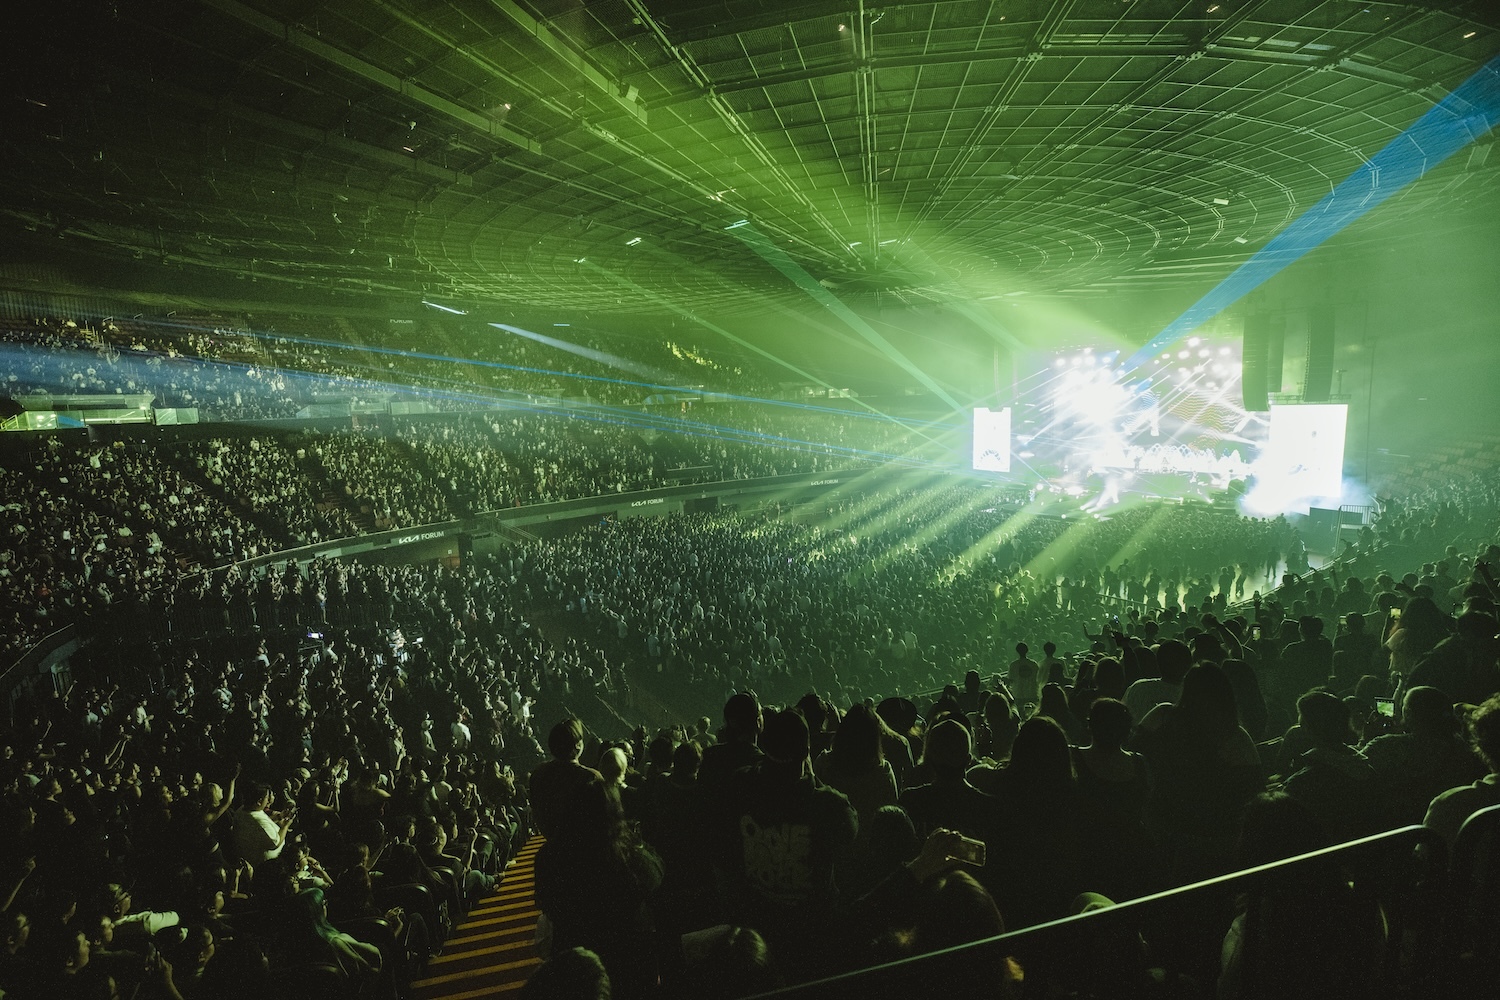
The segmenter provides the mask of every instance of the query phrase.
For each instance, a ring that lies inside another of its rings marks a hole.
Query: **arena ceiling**
[[[768,260],[779,250],[833,295],[925,304],[1107,289],[1207,286],[1230,271],[1500,51],[1500,5],[1489,0],[1437,5],[1354,0],[946,0],[934,3],[610,0],[57,0],[15,5],[3,16],[12,45],[0,171],[0,234],[84,253],[313,288],[394,292],[455,304],[498,300],[566,310],[731,314],[806,296]],[[1479,144],[1379,208],[1378,221],[1420,218],[1459,226],[1496,211],[1500,160]]]

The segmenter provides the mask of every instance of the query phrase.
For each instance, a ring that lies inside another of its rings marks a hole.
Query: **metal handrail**
[[[968,963],[977,959],[1016,956],[1026,968],[1039,957],[1053,951],[1066,953],[1074,962],[1088,951],[1082,946],[1112,932],[1138,933],[1144,922],[1183,905],[1188,900],[1214,895],[1227,897],[1293,877],[1295,871],[1329,863],[1370,862],[1390,857],[1397,850],[1415,854],[1420,847],[1432,869],[1446,871],[1447,850],[1440,836],[1424,826],[1407,826],[1276,862],[1220,876],[1072,916],[1028,927],[979,941],[762,994],[754,1000],[878,1000],[908,1000],[912,996],[928,995],[950,963]]]

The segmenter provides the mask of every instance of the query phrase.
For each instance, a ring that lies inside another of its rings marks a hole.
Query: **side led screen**
[[[1262,483],[1272,486],[1282,496],[1298,498],[1335,498],[1341,495],[1347,412],[1347,404],[1303,404],[1271,406],[1268,442],[1257,465],[1257,474]]]
[[[1011,465],[1011,411],[1008,407],[996,411],[981,407],[973,411],[972,469],[980,471],[1009,472]]]

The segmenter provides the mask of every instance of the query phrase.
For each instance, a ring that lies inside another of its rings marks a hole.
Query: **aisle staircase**
[[[539,912],[534,899],[534,861],[542,839],[538,835],[525,844],[493,894],[478,901],[444,943],[442,954],[429,961],[425,977],[412,983],[411,1000],[478,1000],[482,998],[514,996],[541,961],[533,944]]]

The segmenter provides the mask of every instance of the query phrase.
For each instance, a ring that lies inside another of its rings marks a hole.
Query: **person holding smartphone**
[[[271,811],[275,796],[268,785],[256,783],[249,788],[244,805],[234,816],[233,839],[237,855],[255,865],[279,857],[286,843],[288,833],[297,812],[294,805],[276,813]]]
[[[1336,659],[1343,652],[1343,662],[1347,664],[1348,683],[1339,682],[1339,688],[1349,687],[1363,675],[1371,672],[1376,653],[1380,644],[1379,638],[1366,630],[1365,614],[1358,612],[1347,612],[1343,618],[1344,628],[1334,641],[1334,654]]]

